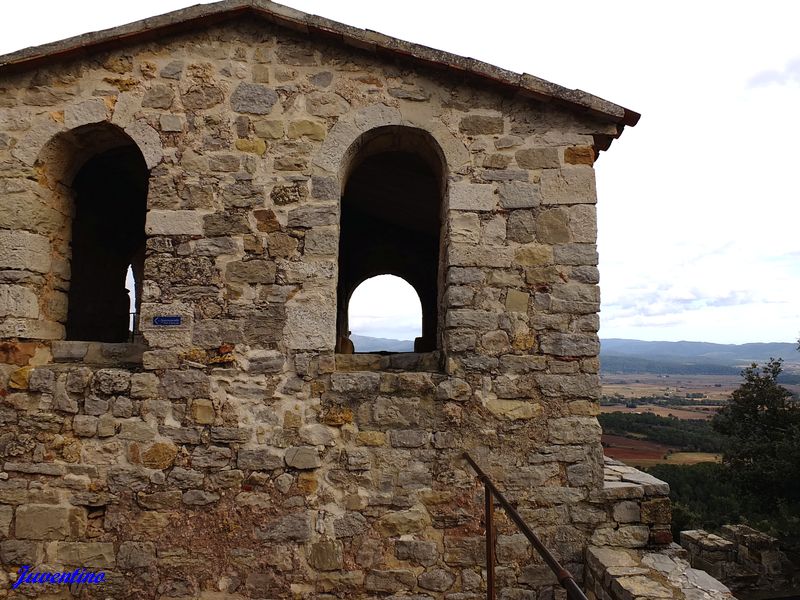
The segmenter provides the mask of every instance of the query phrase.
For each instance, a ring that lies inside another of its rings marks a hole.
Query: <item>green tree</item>
[[[754,363],[743,371],[744,382],[733,392],[730,402],[713,418],[712,427],[726,437],[723,459],[743,491],[758,499],[767,510],[780,510],[781,506],[795,506],[800,499],[800,407],[787,389],[777,383],[777,379],[782,370],[782,360],[771,359],[766,365],[760,367]]]

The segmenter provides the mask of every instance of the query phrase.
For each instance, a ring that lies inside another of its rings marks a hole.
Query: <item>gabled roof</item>
[[[641,116],[635,112],[583,91],[569,89],[525,73],[520,74],[497,67],[484,62],[401,40],[372,31],[356,28],[318,16],[309,14],[265,0],[223,0],[217,3],[198,5],[113,28],[81,35],[0,56],[0,74],[22,71],[61,59],[79,57],[100,50],[108,50],[124,45],[160,38],[167,34],[188,31],[244,16],[259,18],[302,33],[337,42],[381,55],[403,58],[411,62],[464,75],[494,86],[542,101],[550,101],[618,125],[618,136],[625,125],[635,126]]]

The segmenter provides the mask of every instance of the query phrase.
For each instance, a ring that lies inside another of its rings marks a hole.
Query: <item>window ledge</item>
[[[148,349],[147,345],[142,343],[106,343],[102,342],[62,340],[53,342],[51,349],[54,363],[83,363],[97,365],[119,366],[128,364],[135,365],[141,365],[143,352]]]
[[[336,370],[341,372],[364,371],[402,371],[435,372],[441,371],[440,353],[438,351],[423,353],[371,353],[335,354]]]

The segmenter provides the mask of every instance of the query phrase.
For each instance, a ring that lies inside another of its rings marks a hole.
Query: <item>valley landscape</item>
[[[605,455],[637,467],[650,467],[657,464],[691,464],[720,461],[720,442],[710,425],[710,420],[741,383],[740,370],[753,363],[763,364],[773,357],[785,359],[781,383],[795,394],[800,394],[800,357],[794,344],[779,343],[730,345],[695,342],[646,342],[638,340],[609,339],[601,342],[601,374],[602,392],[600,422],[604,429],[603,442]],[[688,438],[684,435],[687,430],[695,430],[697,434]]]

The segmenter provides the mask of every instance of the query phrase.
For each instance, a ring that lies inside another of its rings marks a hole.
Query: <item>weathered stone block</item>
[[[130,384],[131,372],[120,369],[102,369],[95,372],[92,384],[93,389],[98,392],[104,394],[109,394],[122,393],[128,391]]]
[[[168,491],[160,491],[149,494],[142,492],[137,493],[137,501],[143,508],[151,510],[162,510],[180,507],[182,495],[180,490],[170,490]]]
[[[158,392],[159,380],[155,374],[149,373],[134,373],[130,379],[130,396],[137,399],[150,398],[156,397]]]
[[[204,218],[206,214],[198,211],[188,210],[148,210],[145,228],[145,232],[150,235],[202,235],[204,228]]]
[[[174,444],[165,442],[157,442],[145,450],[142,454],[142,464],[148,468],[161,470],[169,468],[174,463],[178,450]]]
[[[625,548],[638,548],[645,547],[649,541],[650,531],[647,526],[640,525],[636,526],[632,525],[624,525],[617,529],[601,528],[597,529],[592,535],[590,540],[592,544],[603,546],[613,546]]]
[[[162,114],[159,119],[159,125],[162,132],[168,133],[181,132],[183,129],[183,120],[179,115]]]
[[[566,417],[564,418],[551,419],[548,421],[549,441],[556,444],[575,444],[588,443],[592,440],[598,440],[601,434],[601,428],[597,421],[594,417]]]
[[[141,542],[127,541],[121,543],[117,557],[117,566],[122,570],[146,569],[152,566],[156,563],[156,552],[155,545],[151,542]]]
[[[162,84],[154,84],[151,88],[146,91],[142,100],[142,107],[147,108],[169,109],[173,102],[175,95],[174,89],[170,85]]]
[[[80,437],[93,437],[97,432],[98,418],[94,416],[82,415],[76,415],[73,419],[73,430],[75,434]]]
[[[455,211],[451,213],[449,218],[450,236],[451,241],[457,243],[467,243],[474,244],[479,241],[481,229],[479,216],[476,213]]]
[[[50,272],[51,262],[50,244],[46,237],[24,231],[0,230],[0,268],[20,269],[42,273]]]
[[[252,470],[270,471],[275,469],[282,468],[284,463],[283,457],[270,449],[265,447],[263,448],[240,448],[237,458],[237,464],[241,469]]]
[[[368,573],[365,580],[365,590],[373,592],[390,593],[404,591],[409,591],[413,589],[416,583],[416,578],[413,572],[409,570],[393,569],[395,570],[375,570]]]
[[[327,129],[324,123],[308,120],[297,120],[289,123],[286,135],[290,138],[308,137],[310,139],[320,141],[324,139],[327,133]]]
[[[261,115],[270,113],[274,105],[278,99],[277,93],[272,89],[259,84],[249,83],[240,83],[231,95],[231,107],[237,112]]]
[[[320,117],[332,117],[340,115],[346,112],[349,108],[348,102],[341,96],[335,93],[319,92],[312,92],[306,96],[306,109],[309,114]]]
[[[449,260],[451,266],[478,267],[488,267],[507,268],[512,266],[513,254],[513,249],[504,247],[488,246],[459,243],[453,243],[450,245]]]
[[[89,542],[54,542],[54,548],[48,548],[48,554],[54,554],[54,561],[69,566],[78,566],[86,568],[106,569],[115,567],[115,558],[114,547],[113,543]]]
[[[181,398],[208,398],[210,391],[210,382],[208,376],[201,371],[192,369],[193,370],[167,370],[162,377],[161,381],[164,391],[168,398],[178,399]]]
[[[455,580],[455,576],[449,571],[442,569],[432,569],[421,574],[418,578],[418,584],[421,588],[438,592],[444,592],[451,588]]]
[[[6,565],[31,565],[40,563],[44,557],[44,549],[42,543],[23,540],[17,540],[13,539],[0,542],[0,561]]]
[[[641,519],[640,503],[627,500],[616,503],[613,507],[612,512],[612,516],[615,521],[619,523],[638,523]]]
[[[59,540],[82,537],[85,533],[87,525],[86,514],[84,510],[78,507],[57,505],[29,504],[17,507],[15,522],[15,534],[17,538],[24,539]]]
[[[395,544],[395,555],[400,560],[405,560],[425,566],[430,566],[434,564],[438,561],[439,555],[436,543],[432,541],[410,540],[398,540]]]
[[[658,499],[647,500],[641,503],[641,522],[648,524],[665,524],[667,525],[671,523],[671,503],[669,498],[656,498]]]
[[[451,566],[463,566],[465,567],[483,565],[485,564],[485,540],[481,537],[465,537],[461,538],[457,537],[445,536],[444,541],[444,562]]]
[[[423,531],[431,522],[431,517],[423,505],[416,505],[407,510],[389,513],[380,518],[375,524],[375,529],[385,536],[397,536]]]
[[[311,521],[307,513],[296,513],[279,517],[269,523],[269,525],[263,529],[256,529],[256,536],[260,539],[270,542],[285,542],[289,541],[300,542],[304,542],[309,540],[311,536]]]
[[[462,119],[459,125],[459,130],[463,133],[469,135],[494,134],[502,134],[504,127],[503,117],[478,115],[470,115]]]
[[[34,319],[39,317],[39,309],[38,300],[35,293],[30,289],[23,286],[5,285],[0,288],[0,317],[17,317],[30,318]]]
[[[286,450],[284,457],[286,464],[290,467],[305,470],[318,468],[322,464],[319,453],[315,447],[305,446],[307,447],[291,447]]]
[[[343,564],[343,554],[342,543],[334,540],[321,540],[311,545],[308,555],[309,564],[313,567],[321,571],[331,571],[341,569]]]
[[[565,209],[556,208],[558,209],[544,210],[538,215],[535,225],[535,234],[537,242],[548,244],[560,244],[572,241],[571,232],[569,225],[569,214]]]
[[[477,211],[489,211],[493,210],[497,203],[497,197],[493,185],[478,185],[467,182],[451,183],[449,194],[449,209],[454,210]]]
[[[5,505],[0,505],[0,538],[6,538],[9,536],[10,528],[13,517],[13,507]]]
[[[220,496],[216,493],[195,489],[193,490],[189,490],[183,493],[182,498],[182,502],[187,505],[194,506],[203,506],[214,503],[219,500]]]
[[[560,167],[559,153],[559,149],[555,147],[544,147],[540,148],[521,149],[514,154],[518,165],[523,168],[530,169],[551,169]]]
[[[585,165],[594,165],[595,156],[594,149],[590,146],[572,146],[564,149],[564,161],[566,164]]]
[[[390,443],[393,447],[412,448],[416,448],[424,446],[430,441],[430,433],[422,430],[389,430],[389,439]]]
[[[362,372],[357,373],[334,373],[331,377],[331,387],[333,391],[351,394],[366,394],[375,393],[379,390],[380,382],[380,377],[379,373]]]
[[[542,405],[538,403],[529,401],[498,399],[488,399],[485,404],[486,408],[493,414],[499,417],[511,420],[525,420],[537,418],[543,413]]]
[[[542,172],[541,181],[542,204],[596,204],[596,191],[594,171],[590,166],[566,166],[561,169],[547,169]]]
[[[540,267],[552,264],[554,260],[553,249],[551,246],[543,244],[533,243],[520,247],[515,254],[515,260],[517,264],[528,267]]]
[[[560,356],[596,356],[599,352],[599,342],[596,336],[592,335],[557,333],[545,333],[540,337],[540,345],[542,353]]]
[[[232,457],[232,452],[230,448],[215,446],[210,446],[206,448],[198,447],[192,453],[192,466],[201,469],[205,468],[216,469],[228,466]]]
[[[194,488],[202,486],[204,478],[204,476],[202,472],[192,470],[184,469],[180,467],[174,467],[171,471],[167,479],[168,483],[181,489]]]
[[[292,227],[307,228],[330,225],[338,225],[338,208],[334,205],[326,205],[324,206],[305,206],[291,210],[288,215],[288,226]]]
[[[541,203],[541,194],[539,185],[525,182],[512,181],[512,182],[503,183],[499,185],[500,206],[506,209],[512,209],[535,208]]]

